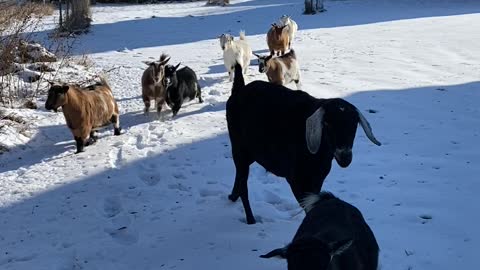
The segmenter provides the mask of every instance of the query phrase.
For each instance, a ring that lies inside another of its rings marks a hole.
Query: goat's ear
[[[171,57],[169,57],[164,60],[160,62],[160,65],[164,65],[169,61]]]
[[[345,239],[347,240],[343,240],[331,243],[328,244],[329,252],[330,256],[333,257],[341,254],[347,250],[349,248],[350,248],[353,243],[353,239]]]
[[[359,118],[359,123],[363,129],[365,133],[372,143],[377,144],[375,145],[380,146],[381,144],[375,137],[373,134],[372,129],[368,121],[367,120],[360,111],[356,108]]]
[[[255,53],[252,54],[254,55],[258,58],[261,58],[261,56]]]
[[[62,89],[62,93],[67,93],[67,91],[68,91],[70,87],[67,85],[63,85],[61,89]]]
[[[175,71],[178,69],[181,64],[181,62],[179,62],[174,68]]]
[[[311,154],[316,154],[319,150],[322,138],[323,121],[323,117],[325,113],[324,108],[318,108],[313,114],[306,119],[306,127],[305,132],[307,148]]]
[[[155,62],[147,61],[142,61],[143,63],[149,66],[153,64]]]

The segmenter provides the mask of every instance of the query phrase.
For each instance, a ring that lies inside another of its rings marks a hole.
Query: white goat
[[[230,40],[234,41],[234,37],[227,33],[226,35],[225,33],[218,36],[220,42],[220,46],[223,52],[224,49],[225,51],[225,43]]]
[[[240,35],[239,40],[228,39],[225,43],[225,48],[223,52],[224,64],[228,72],[230,81],[233,81],[235,63],[239,63],[242,67],[243,73],[246,74],[249,66],[252,53],[252,51],[246,40],[244,31],[240,31]]]
[[[284,30],[285,32],[286,30],[289,36],[289,48],[291,48],[291,43],[295,36],[298,29],[298,26],[296,22],[288,15],[282,15],[279,19],[279,26],[287,25],[285,26],[287,26]]]

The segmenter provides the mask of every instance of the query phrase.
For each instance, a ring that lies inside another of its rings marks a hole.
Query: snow
[[[299,59],[304,89],[316,97],[344,97],[358,107],[370,122],[374,133],[383,145],[378,147],[370,143],[362,131],[357,132],[352,165],[343,170],[335,163],[323,187],[361,210],[379,242],[382,269],[475,269],[477,245],[480,240],[478,205],[479,176],[480,92],[480,33],[476,27],[480,22],[480,3],[472,0],[326,1],[327,12],[313,16],[301,16],[303,1],[279,0],[251,1],[233,1],[230,7],[206,6],[201,2],[148,5],[99,5],[93,9],[94,23],[91,33],[80,38],[75,51],[76,55],[88,54],[99,70],[118,68],[107,75],[121,110],[122,136],[113,136],[113,127],[101,130],[99,141],[76,156],[73,139],[61,113],[46,112],[43,108],[34,112],[18,112],[34,119],[35,133],[25,147],[18,146],[0,157],[0,269],[241,269],[286,269],[286,262],[276,259],[264,260],[257,256],[290,242],[303,217],[286,181],[267,173],[258,165],[251,165],[249,187],[252,208],[259,224],[245,225],[242,203],[229,202],[227,197],[233,185],[234,171],[225,119],[225,104],[231,89],[216,36],[226,31],[236,36],[244,28],[253,51],[266,53],[265,34],[270,24],[283,14],[290,14],[300,28],[293,44]],[[142,60],[157,59],[162,52],[170,53],[172,65],[181,62],[195,70],[200,78],[205,103],[190,102],[184,106],[173,120],[169,109],[160,119],[142,114],[140,78],[145,66]],[[246,81],[266,80],[253,59]],[[74,75],[85,71],[71,68]],[[38,35],[48,33],[48,25]]]

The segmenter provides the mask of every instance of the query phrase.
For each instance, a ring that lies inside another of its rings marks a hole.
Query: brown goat
[[[268,32],[267,35],[267,44],[272,55],[275,55],[275,52],[277,52],[277,55],[281,55],[285,54],[285,52],[289,47],[290,40],[289,37],[288,31],[284,31],[285,26],[287,25],[279,26],[275,24],[272,24],[272,26]]]
[[[259,73],[266,73],[269,82],[280,85],[286,85],[292,82],[295,82],[297,89],[301,89],[300,76],[300,71],[296,57],[295,51],[292,48],[289,52],[279,57],[273,57],[272,55],[264,56],[259,55],[254,53],[254,54],[259,60]]]
[[[161,54],[159,62],[143,62],[149,66],[144,72],[141,79],[142,89],[142,98],[145,106],[144,111],[145,115],[149,112],[150,106],[150,100],[155,100],[158,116],[162,109],[162,107],[165,102],[166,94],[166,88],[164,76],[165,70],[165,66],[170,59],[169,55]]]
[[[112,123],[114,126],[114,135],[120,135],[119,111],[110,87],[105,79],[101,77],[101,82],[91,86],[83,88],[76,85],[60,84],[51,83],[51,86],[48,92],[48,97],[44,107],[48,110],[52,110],[57,111],[58,107],[62,107],[66,122],[72,133],[76,142],[77,153],[84,152],[84,147],[94,143],[97,139],[94,133],[96,128]]]

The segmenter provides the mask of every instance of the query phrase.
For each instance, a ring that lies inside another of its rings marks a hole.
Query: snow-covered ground
[[[81,154],[74,155],[74,142],[61,114],[41,110],[16,112],[35,120],[37,132],[26,145],[0,156],[0,269],[96,269],[100,270],[163,269],[287,269],[284,260],[262,259],[257,256],[289,242],[303,217],[286,181],[266,173],[259,165],[252,166],[249,181],[251,204],[259,224],[245,225],[242,203],[231,203],[227,198],[233,184],[234,171],[225,119],[225,104],[231,88],[224,69],[221,51],[216,36],[226,31],[238,36],[238,30],[245,29],[254,52],[266,52],[265,34],[270,24],[282,14],[291,14],[301,28],[293,44],[298,56],[305,90],[316,97],[344,97],[364,112],[382,146],[372,145],[359,128],[354,149],[354,159],[350,167],[341,170],[335,163],[323,187],[361,209],[381,245],[381,268],[406,270],[477,269],[479,265],[476,258],[480,237],[479,192],[480,112],[480,2],[473,0],[443,0],[327,1],[327,12],[313,16],[301,16],[303,1],[283,0],[233,1],[230,7],[205,7],[203,2],[150,5],[99,5],[93,9],[94,23],[92,32],[79,40],[75,54],[87,53],[100,70],[120,67],[108,76],[121,110],[122,136],[114,137],[110,127],[101,132],[99,141]],[[173,64],[180,62],[193,68],[200,77],[205,103],[192,102],[184,106],[173,121],[169,109],[162,120],[142,115],[140,76],[145,67],[141,60],[158,59],[161,52],[170,53]],[[266,78],[253,60],[246,81]]]

